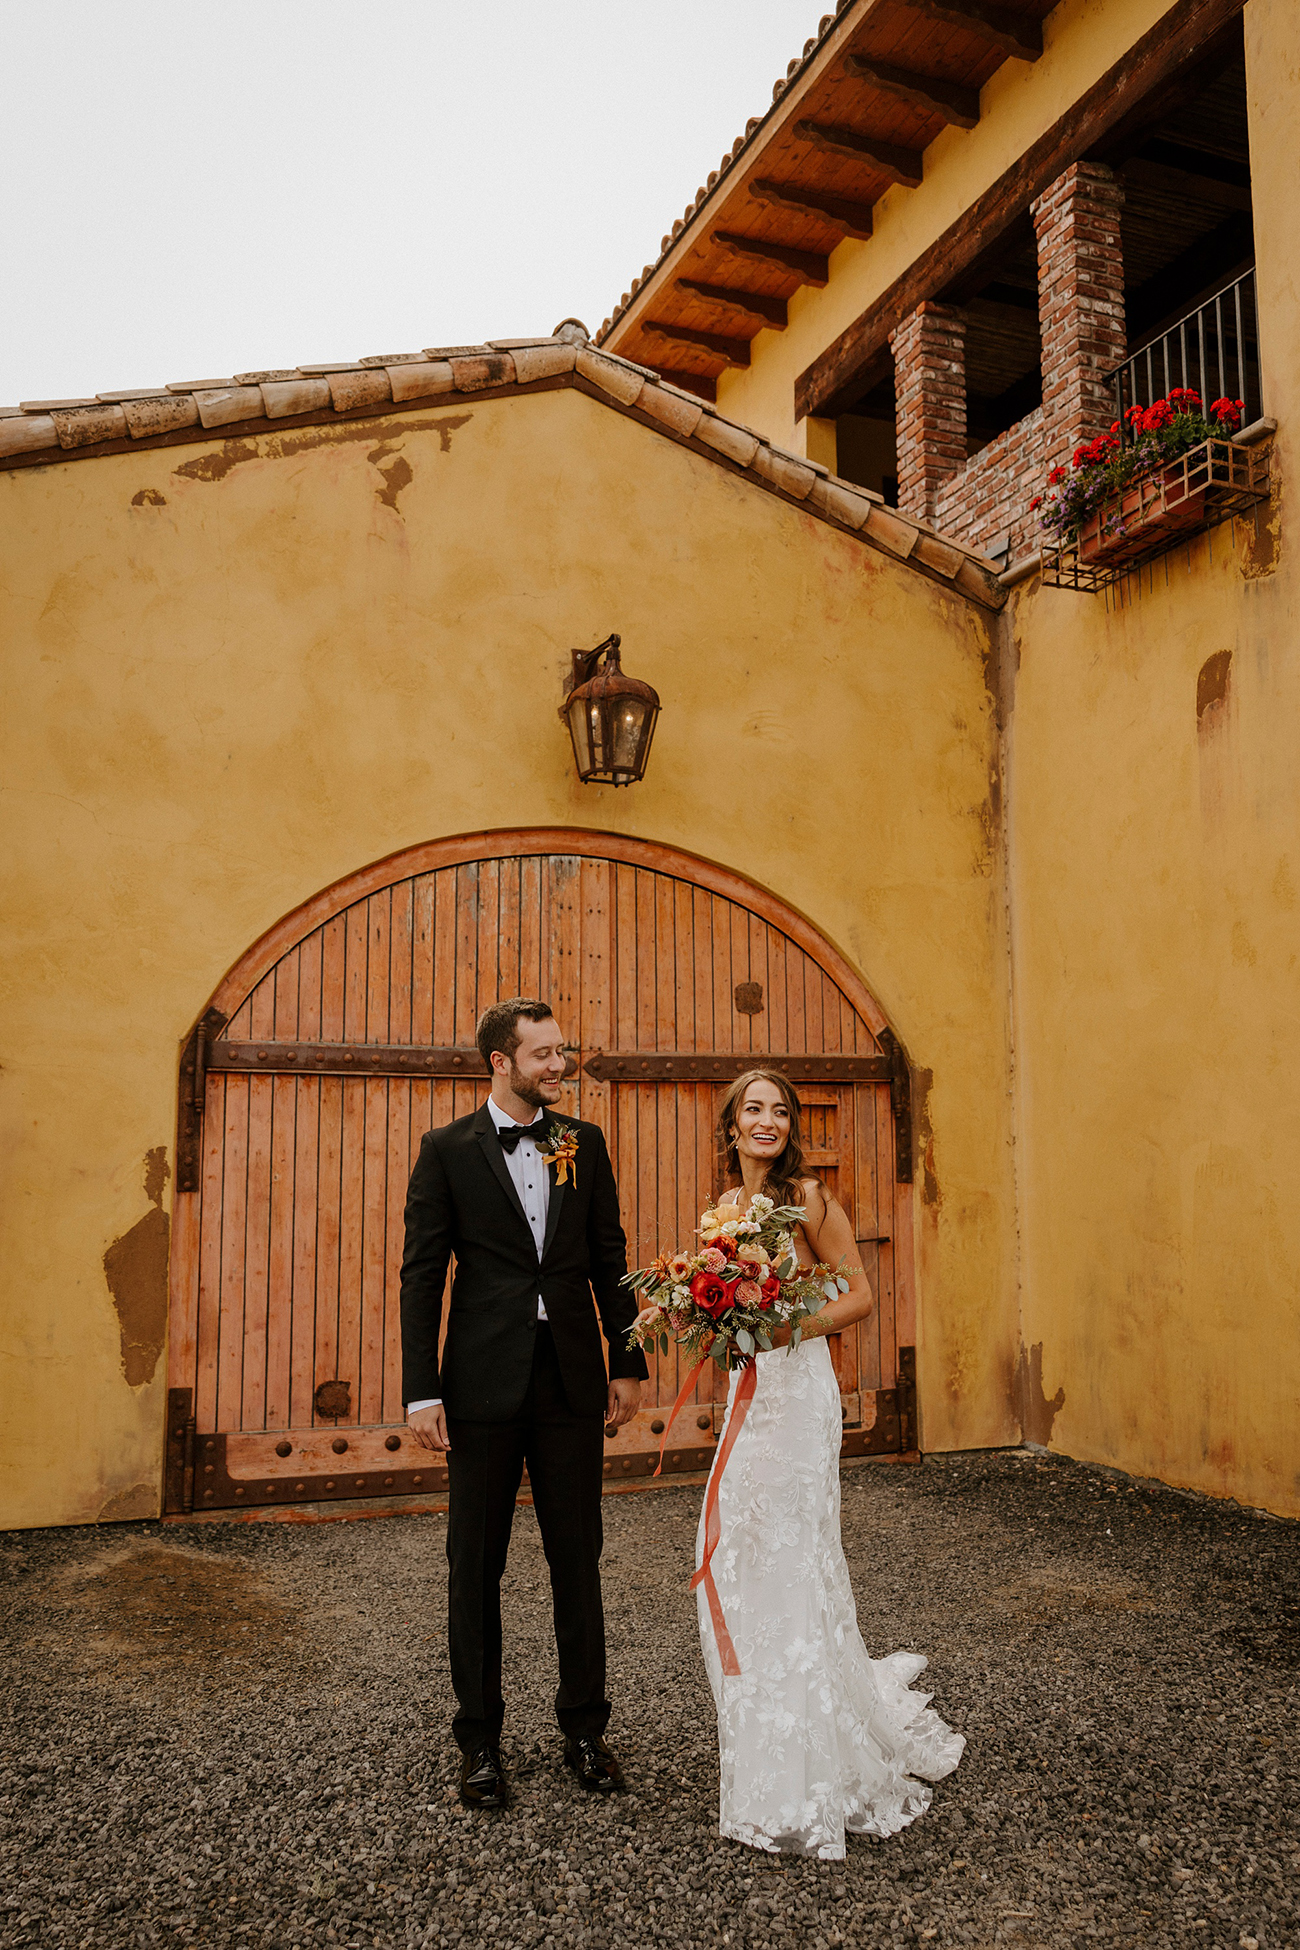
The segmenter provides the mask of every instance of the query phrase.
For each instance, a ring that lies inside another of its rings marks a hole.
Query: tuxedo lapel
[[[533,1240],[532,1231],[518,1193],[506,1164],[503,1149],[487,1107],[483,1105],[474,1118],[474,1132],[489,1165],[505,1192],[528,1235],[531,1244]]]
[[[566,1187],[557,1183],[557,1166],[552,1162],[547,1168],[550,1175],[550,1185],[547,1220],[542,1255],[543,1260],[554,1239]],[[570,1178],[576,1177],[576,1158],[570,1166]],[[554,1119],[552,1123],[562,1123],[564,1120]]]

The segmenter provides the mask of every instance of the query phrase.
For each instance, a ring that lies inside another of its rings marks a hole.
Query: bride
[[[842,1268],[849,1288],[803,1326],[801,1344],[791,1351],[788,1328],[774,1335],[774,1351],[757,1353],[757,1388],[718,1485],[719,1537],[712,1570],[740,1672],[725,1673],[704,1588],[698,1591],[703,1654],[717,1708],[720,1756],[720,1832],[759,1849],[841,1860],[847,1832],[888,1837],[916,1819],[930,1804],[929,1786],[956,1768],[965,1743],[910,1686],[927,1664],[922,1654],[900,1651],[872,1660],[860,1636],[840,1529],[841,1398],[825,1337],[867,1317],[874,1303],[844,1208],[804,1167],[798,1101],[790,1082],[778,1073],[755,1068],[740,1077],[725,1096],[718,1123],[731,1191],[718,1207],[742,1216],[758,1192],[805,1211],[795,1236],[799,1262]],[[734,1412],[738,1375],[732,1374],[728,1417]],[[696,1561],[705,1549],[702,1515]]]

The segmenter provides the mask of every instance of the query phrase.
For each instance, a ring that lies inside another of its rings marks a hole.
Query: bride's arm
[[[862,1268],[852,1227],[841,1205],[824,1187],[808,1184],[803,1233],[816,1259],[847,1279],[850,1288],[801,1325],[802,1338],[839,1333],[870,1313],[875,1303],[867,1277]],[[774,1338],[774,1345],[782,1345],[790,1336],[786,1330]]]

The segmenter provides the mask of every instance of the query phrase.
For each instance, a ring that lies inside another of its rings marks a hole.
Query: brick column
[[[966,463],[966,390],[964,349],[965,323],[960,311],[926,300],[889,335],[895,365],[897,469],[900,510],[923,521],[932,519],[939,485]]]
[[[1124,190],[1106,165],[1081,162],[1069,167],[1031,207],[1037,236],[1043,404],[1042,475],[1058,464],[1068,464],[1077,446],[1109,428],[1115,418],[1114,392],[1103,376],[1122,362],[1127,352],[1120,217]]]

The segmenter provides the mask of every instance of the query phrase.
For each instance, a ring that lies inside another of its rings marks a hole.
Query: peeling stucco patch
[[[935,1171],[934,1138],[929,1108],[930,1093],[933,1085],[933,1070],[914,1066],[912,1074],[913,1087],[912,1100],[915,1140],[915,1155],[920,1164],[922,1176],[922,1198],[924,1205],[936,1211],[942,1206],[942,1196]]]
[[[119,1318],[122,1368],[129,1386],[140,1387],[152,1380],[164,1342],[167,1312],[169,1220],[162,1208],[162,1194],[170,1174],[165,1147],[159,1146],[146,1153],[144,1164],[144,1190],[153,1208],[134,1226],[110,1245],[103,1257],[104,1274]]]
[[[377,499],[382,504],[399,513],[398,498],[402,490],[410,484],[414,478],[413,470],[403,455],[397,454],[382,465],[373,455],[369,457],[375,465],[384,483],[382,488],[376,490]]]
[[[1065,1401],[1065,1390],[1060,1386],[1051,1401],[1045,1397],[1043,1389],[1043,1343],[1038,1343],[1027,1349],[1021,1342],[1015,1375],[1015,1401],[1024,1441],[1045,1445],[1050,1441],[1054,1421]]]
[[[221,481],[236,467],[252,461],[289,458],[313,449],[361,441],[375,443],[376,425],[370,419],[353,424],[304,428],[291,433],[233,438],[223,441],[219,452],[202,455],[175,468],[173,478],[208,483]],[[442,454],[451,451],[451,435],[473,419],[471,412],[402,419],[401,436],[427,431],[438,432]]]
[[[150,486],[139,490],[133,495],[130,505],[134,508],[153,507],[163,507],[167,505],[165,497],[155,489]]]
[[[129,1521],[158,1516],[159,1500],[157,1485],[146,1480],[142,1480],[117,1492],[106,1501],[97,1513],[96,1522]]]

